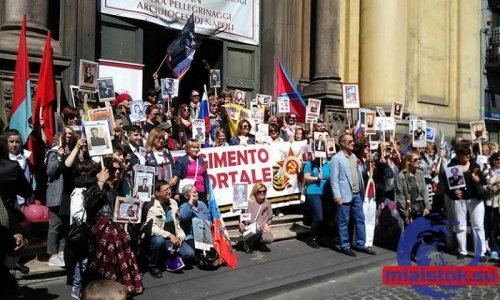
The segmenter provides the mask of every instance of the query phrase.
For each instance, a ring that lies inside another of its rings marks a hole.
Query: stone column
[[[47,32],[49,1],[43,0],[5,0],[1,2],[0,11],[2,14],[2,23],[0,29],[0,49],[13,50],[17,52],[19,37],[19,33],[23,15],[26,15],[27,33],[27,44],[29,53],[42,52],[45,44],[45,40]],[[61,50],[58,42],[53,40],[53,55],[61,54]]]
[[[303,0],[302,5],[302,41],[301,70],[301,74],[299,84],[302,87],[310,83],[310,57],[311,59],[310,50],[310,45],[311,23],[311,0]]]
[[[338,100],[341,100],[341,89],[339,73],[339,10],[340,0],[316,0],[315,16],[313,16],[315,23],[314,63],[313,61],[314,68],[313,79],[310,86],[304,87],[303,94],[306,97],[325,99],[323,103],[338,104]]]
[[[408,1],[392,0],[361,0],[360,35],[360,71],[359,78],[361,99],[363,106],[381,106],[389,110],[393,101],[405,101],[405,93],[407,73],[407,23]]]

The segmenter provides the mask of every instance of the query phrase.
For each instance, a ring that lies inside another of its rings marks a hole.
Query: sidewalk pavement
[[[237,251],[238,261],[238,267],[233,269],[222,267],[215,271],[206,271],[195,268],[188,270],[184,270],[179,274],[164,272],[163,278],[157,279],[151,277],[148,272],[144,274],[143,282],[145,287],[144,293],[134,298],[151,300],[168,298],[179,299],[260,299],[275,295],[286,290],[294,289],[327,280],[334,277],[382,266],[396,264],[396,252],[376,247],[377,255],[372,256],[359,252],[357,257],[350,257],[328,248],[315,249],[311,248],[303,241],[295,239],[289,239],[276,242],[270,245],[272,252],[266,253],[256,251],[252,255]],[[60,278],[54,283],[44,282],[43,286],[46,292],[50,293],[52,300],[56,294],[62,299],[67,299],[70,294],[70,287],[65,285],[65,280]],[[36,283],[30,284],[30,280],[23,280],[20,285],[32,287],[30,297],[42,296],[36,294],[36,286],[43,283]]]

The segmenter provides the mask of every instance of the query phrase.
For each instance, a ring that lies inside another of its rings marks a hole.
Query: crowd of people
[[[203,144],[193,136],[193,122],[200,114],[200,93],[193,89],[188,103],[167,106],[158,98],[159,87],[150,92],[144,108],[147,121],[136,123],[130,121],[130,95],[118,94],[112,104],[115,124],[112,143],[113,154],[106,157],[90,157],[86,139],[74,127],[82,124],[82,116],[77,108],[69,106],[62,110],[63,130],[54,137],[54,144],[45,152],[46,185],[36,187],[45,191],[45,204],[50,210],[47,250],[50,265],[66,267],[73,298],[80,299],[83,288],[94,280],[107,279],[119,282],[130,295],[142,293],[143,289],[140,271],[144,267],[154,278],[161,278],[164,270],[177,270],[184,265],[199,265],[207,253],[196,248],[194,219],[199,219],[211,226],[221,216],[213,195],[205,161],[198,155],[202,147],[226,147],[279,142],[308,141],[313,146],[313,132],[327,132],[325,122],[320,118],[309,131],[297,124],[298,114],[290,113],[283,117],[265,111],[264,123],[268,126],[268,134],[263,137],[251,133],[254,122],[243,118],[238,123],[236,132],[232,135],[224,105],[236,104],[230,91],[209,94],[209,124]],[[467,214],[481,244],[481,261],[498,260],[498,245],[500,166],[500,156],[494,143],[483,143],[481,148],[467,140],[454,139],[452,150],[438,149],[435,143],[427,143],[427,147],[402,149],[401,143],[394,138],[380,143],[377,150],[372,151],[368,140],[354,137],[352,129],[346,128],[346,132],[337,137],[335,148],[326,158],[303,156],[302,177],[306,202],[312,217],[310,236],[307,242],[313,249],[321,247],[327,235],[326,223],[332,223],[330,209],[335,211],[335,224],[340,252],[353,257],[358,252],[374,255],[373,242],[394,239],[416,218],[438,211],[456,219],[457,255],[460,260],[467,255]],[[2,246],[0,256],[17,256],[27,242],[20,226],[24,218],[20,208],[31,200],[33,176],[28,153],[23,149],[19,132],[8,128],[0,140],[1,169],[0,184],[0,223]],[[239,227],[243,237],[243,249],[249,253],[255,250],[268,252],[273,239],[271,224],[274,214],[267,193],[268,185],[259,183],[252,185],[247,209],[242,212],[250,217],[241,221]],[[134,171],[141,165],[156,168],[152,199],[143,206],[141,222],[135,225],[116,222],[113,218],[117,197],[134,197]],[[77,252],[66,245],[68,233],[76,220],[89,226],[88,251]],[[463,186],[457,189],[450,189],[443,171],[448,165],[461,169]],[[184,150],[185,154],[175,162],[170,151]],[[355,239],[351,243],[350,217],[354,220]],[[488,163],[475,161],[478,154],[489,157]]]

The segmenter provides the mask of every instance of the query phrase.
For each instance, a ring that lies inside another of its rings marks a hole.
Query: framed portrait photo
[[[402,120],[404,108],[404,104],[399,102],[394,102],[393,101],[391,110],[391,114],[390,116],[394,118],[396,121],[400,121]]]
[[[121,197],[116,197],[115,203],[115,207],[113,217],[113,222],[126,223],[133,223],[135,224],[140,223],[141,219],[142,211],[142,204],[140,200],[131,198]]]
[[[148,170],[143,168],[139,169],[139,168],[135,171],[134,182],[133,195],[137,196],[142,202],[146,202],[150,201],[153,195],[154,177],[156,169],[153,166],[152,170]]]
[[[364,125],[365,131],[363,132],[367,135],[374,135],[376,132],[376,113],[374,112],[366,112],[365,115],[364,122],[365,120]]]
[[[206,221],[195,217],[192,220],[193,236],[194,240],[195,248],[201,250],[209,250],[213,246],[212,237],[210,226]]]
[[[317,157],[322,158],[326,158],[327,156],[326,141],[328,133],[326,132],[314,132],[313,139],[314,137],[314,156]]]
[[[245,183],[234,183],[233,188],[233,210],[240,209],[244,209],[248,208],[248,185]]]
[[[309,98],[308,100],[308,104],[306,108],[306,123],[316,123],[320,115],[321,105],[321,101],[322,100]]]
[[[272,100],[273,99],[271,95],[257,94],[256,97],[257,103],[263,105],[269,106],[271,104]]]
[[[99,78],[97,79],[98,91],[99,100],[100,102],[113,101],[115,100],[115,95],[113,82],[113,78],[111,77],[108,77],[104,78]]]
[[[461,188],[466,186],[466,185],[462,168],[459,166],[453,166],[445,169],[445,170],[447,181],[448,186],[450,190]]]
[[[376,107],[376,110],[379,117],[386,117],[385,111],[383,107]]]
[[[426,121],[417,119],[418,120],[411,120],[412,127],[413,129],[412,134],[411,132],[413,138],[412,145],[414,147],[426,147]]]
[[[89,151],[89,155],[93,156],[112,155],[113,149],[111,143],[111,139],[109,127],[107,119],[102,121],[87,121],[83,123],[85,129],[85,133],[87,140],[87,144]]]
[[[213,88],[220,88],[221,86],[221,73],[220,69],[211,69],[210,72],[210,87]]]
[[[129,115],[131,123],[138,123],[144,121],[146,121],[146,116],[145,111],[144,104],[143,100],[138,100],[134,101],[130,101],[129,103],[130,109],[130,115]]]
[[[358,84],[351,83],[342,84],[343,101],[343,105],[345,109],[361,108],[360,107],[360,103],[359,88]]]
[[[92,61],[80,59],[79,72],[79,84],[80,88],[95,90],[97,89],[97,81],[98,67],[98,63]]]
[[[487,139],[487,134],[485,122],[484,120],[480,120],[482,121],[478,121],[470,122],[470,128],[471,136],[473,141],[476,142],[486,141]]]
[[[290,99],[287,97],[279,97],[278,96],[277,101],[278,114],[285,114],[290,112]]]
[[[162,78],[161,81],[161,95],[163,99],[165,99],[169,98],[169,94],[171,98],[176,97],[178,96],[179,90],[179,81],[178,79],[170,78]]]
[[[426,141],[430,142],[434,142],[435,140],[436,133],[436,129],[431,127],[426,127]]]

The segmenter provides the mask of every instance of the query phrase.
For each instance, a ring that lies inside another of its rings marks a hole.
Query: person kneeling
[[[274,238],[270,228],[270,226],[273,216],[273,214],[270,201],[266,199],[266,195],[267,189],[265,185],[261,183],[257,183],[253,187],[248,203],[248,209],[243,213],[250,213],[251,217],[251,221],[244,221],[239,223],[240,230],[244,238],[244,245],[246,253],[251,253],[255,249],[264,252],[268,252],[272,251],[266,245],[273,242]],[[255,230],[250,228],[254,226]]]
[[[163,180],[159,180],[156,184],[155,189],[155,197],[153,205],[148,210],[146,222],[153,220],[152,226],[151,239],[149,250],[149,271],[151,275],[156,278],[161,278],[163,266],[165,265],[165,257],[168,252],[178,252],[183,260],[192,261],[195,255],[193,248],[189,244],[185,243],[185,234],[180,226],[178,214],[178,206],[175,200],[171,198],[171,188],[167,182]]]

